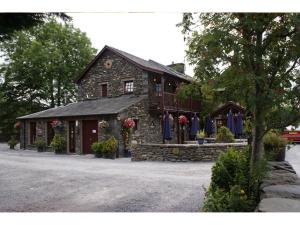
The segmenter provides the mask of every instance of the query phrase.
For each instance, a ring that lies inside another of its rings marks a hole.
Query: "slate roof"
[[[94,64],[102,54],[105,50],[109,50],[129,61],[144,70],[161,74],[165,73],[187,81],[192,81],[193,79],[192,77],[182,73],[178,72],[175,70],[169,67],[159,63],[152,60],[148,60],[148,61],[128,53],[112,47],[106,45],[98,54],[92,61],[91,63],[87,65],[87,66],[83,72],[76,80],[77,84],[84,76]]]
[[[245,108],[240,105],[239,104],[232,101],[228,101],[228,102],[220,106],[213,112],[211,114],[212,117],[215,117],[221,114],[227,115],[226,114],[228,113],[229,109],[232,109],[233,111],[233,113],[241,112],[243,115],[245,112]]]
[[[24,119],[53,118],[62,117],[78,116],[101,115],[107,115],[116,114],[124,110],[130,106],[146,98],[146,95],[137,96],[131,95],[122,95],[122,96],[110,98],[104,98],[92,100],[87,100],[75,103],[67,104],[69,105],[49,109],[28,115],[16,118],[21,120]]]

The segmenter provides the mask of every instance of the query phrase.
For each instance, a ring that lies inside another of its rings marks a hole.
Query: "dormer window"
[[[124,84],[124,93],[133,93],[134,86],[133,81],[133,80],[129,80],[131,81],[125,81]]]

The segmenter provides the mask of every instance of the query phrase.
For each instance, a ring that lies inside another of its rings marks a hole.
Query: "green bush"
[[[104,144],[104,142],[96,142],[92,144],[91,149],[96,153],[102,153]]]
[[[14,149],[15,147],[18,143],[18,142],[14,136],[13,135],[9,141],[8,142],[9,147],[10,145],[10,149]]]
[[[262,161],[256,165],[251,177],[250,176],[250,149],[246,148],[243,150],[238,150],[231,148],[225,153],[221,153],[212,169],[212,177],[210,186],[206,194],[203,210],[210,212],[243,212],[254,211],[255,208],[259,200],[259,189],[260,183],[265,173],[266,167],[265,161]]]
[[[59,134],[55,134],[53,139],[50,145],[52,149],[56,152],[63,153],[61,152],[65,152],[66,148],[66,142],[65,138],[61,135]]]
[[[107,154],[115,153],[117,151],[118,143],[118,142],[115,137],[111,137],[106,141],[104,142],[103,153],[109,153]]]
[[[222,126],[222,127],[219,128],[218,131],[216,138],[216,142],[221,143],[231,143],[235,142],[234,136],[231,132],[227,127]]]
[[[39,138],[36,139],[35,144],[37,148],[45,148],[46,147],[46,143],[44,139],[44,138],[39,137]]]
[[[249,152],[245,150],[238,150],[231,148],[226,152],[224,152],[219,155],[218,159],[212,168],[212,172],[211,185],[212,189],[219,188],[229,192],[231,186],[239,184],[243,187],[247,186],[247,181],[249,169],[248,167],[249,163]]]
[[[266,159],[272,161],[276,159],[280,151],[285,148],[288,143],[287,139],[283,138],[277,131],[273,130],[271,130],[264,136],[263,140],[265,152]]]

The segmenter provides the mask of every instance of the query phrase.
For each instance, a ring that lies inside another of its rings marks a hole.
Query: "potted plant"
[[[223,126],[219,128],[218,131],[216,138],[216,142],[219,143],[234,143],[235,141],[234,134],[233,136],[232,132],[226,127]]]
[[[272,161],[284,161],[285,159],[286,147],[288,143],[287,139],[283,138],[277,131],[273,130],[271,130],[264,136],[263,140],[265,152],[267,160]]]
[[[41,152],[45,151],[46,145],[46,144],[45,140],[41,137],[39,137],[35,142],[36,148],[37,146],[37,151],[40,152]]]
[[[102,152],[105,158],[115,159],[116,157],[116,153],[118,146],[118,142],[115,137],[110,137],[108,140],[103,143],[103,150]]]
[[[8,142],[9,147],[10,145],[10,149],[15,149],[15,145],[16,146],[18,142],[13,135],[9,141]]]
[[[66,143],[65,138],[61,135],[59,134],[55,134],[53,139],[50,145],[56,154],[61,154],[66,152]]]
[[[101,158],[103,154],[102,155],[104,145],[102,144],[105,142],[99,142],[101,141],[97,142],[96,142],[92,144],[91,148],[94,152],[96,158]]]
[[[196,136],[197,136],[198,145],[199,144],[203,144],[204,142],[204,140],[205,134],[203,130],[202,131],[198,131]]]

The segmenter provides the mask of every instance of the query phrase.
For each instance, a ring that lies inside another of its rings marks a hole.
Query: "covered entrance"
[[[98,141],[98,121],[96,120],[83,120],[82,123],[82,138],[83,142],[82,147],[82,153],[85,154],[92,154],[93,152],[91,148],[91,146],[93,143]]]

